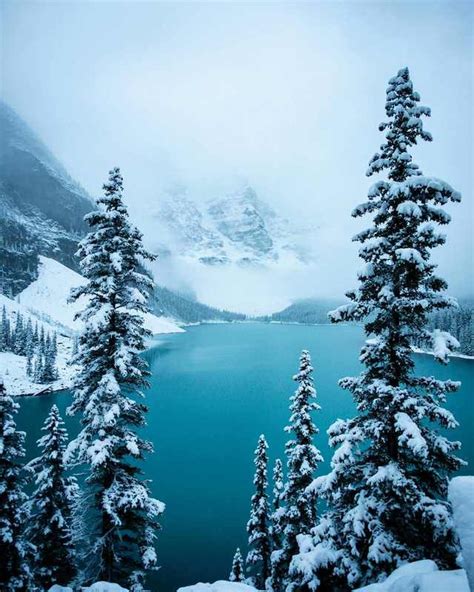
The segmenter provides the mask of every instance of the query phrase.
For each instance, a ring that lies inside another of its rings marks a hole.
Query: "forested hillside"
[[[459,353],[467,355],[474,355],[474,299],[460,299],[458,308],[447,309],[431,313],[428,318],[428,329],[438,329],[451,333],[460,343]],[[292,323],[315,324],[329,324],[328,312],[338,306],[341,302],[334,300],[303,299],[292,304],[283,310],[261,319],[269,321]]]
[[[246,316],[241,314],[218,309],[211,307],[176,293],[162,286],[155,286],[154,295],[151,302],[151,309],[154,314],[171,317],[184,323],[195,323],[207,321],[234,321],[245,320]]]

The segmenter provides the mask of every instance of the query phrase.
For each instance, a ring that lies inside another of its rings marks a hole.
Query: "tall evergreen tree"
[[[28,592],[31,588],[31,577],[30,562],[33,548],[24,535],[28,518],[27,499],[24,489],[26,482],[26,472],[21,460],[25,454],[24,445],[25,433],[17,430],[14,416],[18,411],[19,407],[6,392],[2,377],[0,377],[0,559],[1,563],[0,574],[0,589],[5,592]]]
[[[425,328],[429,312],[452,306],[452,300],[443,294],[447,283],[434,273],[436,266],[430,262],[430,250],[446,241],[436,226],[449,223],[450,217],[441,206],[460,200],[460,195],[440,179],[424,177],[408,151],[420,139],[431,141],[431,135],[423,129],[422,116],[430,116],[430,109],[420,106],[406,67],[388,82],[386,107],[387,121],[379,125],[386,133],[380,152],[371,159],[367,175],[387,170],[388,180],[377,181],[369,191],[368,200],[353,211],[355,217],[372,214],[372,225],[354,238],[363,244],[358,254],[367,264],[359,274],[360,288],[347,294],[351,302],[330,314],[334,322],[366,319],[365,330],[369,338],[361,351],[361,360],[366,367],[360,376],[342,379],[339,384],[352,393],[359,413],[350,420],[337,420],[329,429],[330,443],[335,449],[331,474],[315,481],[314,488],[328,502],[329,512],[314,532],[314,541],[298,559],[300,571],[306,573],[314,588],[322,581],[321,589],[334,589],[339,584],[350,588],[381,579],[401,563],[421,559],[434,559],[441,569],[455,566],[457,544],[447,497],[448,475],[462,464],[455,454],[461,444],[448,440],[437,428],[456,428],[456,419],[442,406],[447,394],[457,390],[458,383],[417,375],[410,344],[433,339],[435,356],[444,363],[456,341],[448,333],[435,330],[431,335]]]
[[[39,339],[38,322],[35,322],[35,324],[33,334],[33,345],[36,346],[38,345]]]
[[[67,443],[67,434],[57,406],[53,405],[44,423],[42,430],[44,434],[37,442],[42,454],[28,464],[35,474],[35,489],[31,497],[33,514],[29,534],[30,539],[36,547],[35,560],[35,583],[43,590],[48,590],[53,584],[66,585],[71,582],[76,573],[76,557],[72,522],[78,488],[75,478],[65,476],[64,456]]]
[[[32,376],[33,372],[32,361],[32,357],[31,355],[27,355],[26,372],[27,376],[30,377]]]
[[[251,582],[258,589],[262,591],[265,587],[266,581],[270,574],[270,565],[271,545],[269,529],[269,509],[267,488],[268,488],[267,470],[268,458],[267,451],[268,445],[263,434],[259,438],[257,448],[255,452],[255,473],[254,480],[255,492],[251,499],[251,510],[250,519],[247,525],[249,551],[247,556],[246,563]]]
[[[15,329],[13,335],[13,352],[19,355],[23,355],[25,350],[25,346],[24,339],[25,338],[24,331],[24,324],[23,315],[18,312],[16,318]]]
[[[284,488],[283,465],[281,459],[276,459],[273,471],[273,494],[271,520],[270,530],[273,549],[280,549],[282,545],[282,520],[284,513],[284,508],[282,505]]]
[[[150,278],[141,271],[141,261],[154,259],[143,247],[141,233],[130,224],[122,196],[123,182],[119,169],[114,168],[104,186],[104,196],[98,200],[98,209],[85,217],[92,229],[80,245],[78,253],[81,260],[81,269],[88,283],[73,292],[73,300],[87,295],[87,306],[79,315],[85,325],[76,358],[79,368],[74,387],[74,400],[68,412],[81,415],[82,431],[69,447],[75,462],[89,464],[88,495],[93,494],[94,505],[89,522],[92,526],[90,534],[91,551],[85,561],[85,578],[89,581],[96,579],[128,584],[134,592],[142,589],[146,571],[155,569],[157,560],[154,546],[158,524],[157,520],[164,508],[162,503],[151,497],[148,482],[142,478],[138,461],[143,459],[145,453],[152,452],[152,445],[138,435],[138,430],[145,425],[146,406],[136,398],[144,396],[139,390],[147,385],[146,379],[149,374],[146,362],[139,355],[145,349],[144,340],[149,333],[144,327],[147,295],[153,284]]]
[[[10,331],[10,325],[8,317],[6,311],[5,305],[3,305],[2,310],[2,315],[0,329],[0,351],[6,351],[9,349]]]
[[[42,370],[41,381],[39,382],[48,383],[53,382],[57,377],[57,373],[55,365],[56,359],[54,340],[48,332],[45,340],[44,353],[44,362]]]
[[[283,530],[282,546],[272,555],[272,589],[292,591],[306,589],[298,583],[298,578],[290,574],[290,566],[293,557],[299,553],[298,536],[308,535],[316,523],[316,506],[317,500],[315,492],[308,489],[313,481],[318,464],[323,461],[322,455],[313,443],[313,438],[319,431],[312,420],[312,412],[321,408],[315,401],[317,395],[313,385],[311,358],[308,351],[303,350],[300,357],[299,372],[292,378],[298,383],[298,387],[290,400],[290,425],[284,429],[293,436],[286,444],[287,465],[288,473],[282,497],[285,505],[279,520]]]
[[[270,532],[272,553],[271,556],[271,572],[270,577],[267,581],[266,589],[270,592],[277,592],[284,585],[283,583],[286,576],[286,570],[287,566],[283,560],[283,535],[285,508],[283,504],[284,485],[283,474],[283,465],[281,459],[276,459],[273,472],[273,490],[272,511],[270,517]]]
[[[243,559],[241,553],[240,548],[237,548],[233,559],[231,571],[229,577],[229,582],[244,582],[245,578],[244,571]]]

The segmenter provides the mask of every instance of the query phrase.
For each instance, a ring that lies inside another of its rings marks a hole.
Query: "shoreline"
[[[293,325],[321,327],[322,326],[337,326],[333,323],[309,323],[276,321],[268,321],[268,322],[249,319],[244,321],[223,321],[213,322],[205,321],[197,323],[191,323],[183,325],[185,327],[192,327],[204,325],[221,324],[232,324],[236,323],[241,324],[251,323],[264,324]],[[48,385],[38,391],[33,392],[19,393],[12,396],[17,397],[39,397],[68,390],[72,386],[63,384],[56,387],[53,385]],[[448,358],[453,358],[474,361],[474,355],[470,355],[461,353],[452,353]],[[156,346],[156,339],[173,333],[164,333],[154,335],[147,343],[147,349]],[[412,350],[414,354],[435,356],[433,352],[424,350],[413,345]]]

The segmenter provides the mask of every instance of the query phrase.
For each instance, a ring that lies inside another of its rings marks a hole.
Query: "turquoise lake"
[[[326,458],[320,474],[327,472],[330,456],[325,432],[334,419],[352,415],[353,407],[350,395],[338,387],[338,378],[359,373],[358,353],[364,339],[362,329],[352,326],[311,326],[246,323],[240,324],[219,324],[190,327],[182,334],[159,336],[146,354],[153,374],[147,397],[149,408],[147,437],[154,442],[156,453],[148,458],[144,466],[146,476],[153,480],[153,494],[167,504],[157,547],[161,570],[149,580],[152,592],[174,592],[179,586],[227,578],[235,547],[245,548],[247,523],[253,476],[253,454],[259,434],[264,433],[268,440],[271,465],[276,457],[283,454],[286,436],[283,430],[288,420],[288,400],[295,386],[291,376],[296,372],[301,349],[309,349],[313,358],[315,385],[322,410],[314,415],[321,432],[315,442]],[[462,456],[472,464],[462,472],[471,473],[474,460],[474,442],[472,431],[474,416],[473,393],[474,361],[453,358],[447,367],[437,364],[429,355],[416,355],[418,370],[428,375],[463,381],[462,389],[450,397],[447,405],[455,414],[461,425],[450,436],[463,442]],[[35,443],[46,414],[54,401],[64,414],[71,394],[63,392],[41,397],[20,399],[19,427],[27,431],[27,453],[29,458],[36,455]],[[77,420],[67,418],[67,424],[71,435],[77,430]]]

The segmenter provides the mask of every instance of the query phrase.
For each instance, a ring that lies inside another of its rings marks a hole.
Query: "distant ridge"
[[[263,320],[278,322],[312,324],[329,324],[328,312],[336,308],[342,304],[342,300],[332,299],[307,298],[298,300],[282,310],[261,318]]]
[[[151,310],[156,315],[162,315],[173,318],[184,323],[196,323],[210,321],[224,321],[229,322],[246,320],[246,315],[219,309],[211,307],[176,293],[162,286],[156,286],[151,304]]]

